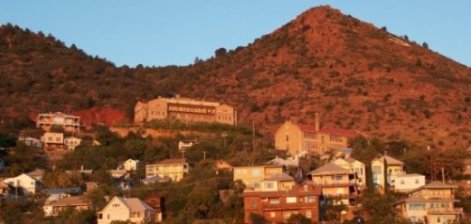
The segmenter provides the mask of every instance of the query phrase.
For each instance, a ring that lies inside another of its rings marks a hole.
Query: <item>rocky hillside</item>
[[[262,130],[269,134],[286,119],[312,124],[315,112],[321,112],[323,125],[357,129],[370,134],[389,139],[402,138],[445,147],[467,147],[471,142],[471,69],[428,49],[427,43],[418,44],[408,40],[407,36],[398,36],[349,16],[344,15],[339,11],[326,6],[310,9],[279,29],[256,40],[252,44],[232,50],[218,49],[214,58],[185,67],[142,68],[130,69],[125,67],[117,68],[105,60],[88,56],[74,46],[68,48],[51,36],[36,34],[11,26],[5,26],[0,29],[0,77],[7,82],[0,82],[0,110],[5,114],[15,115],[30,111],[59,110],[63,108],[74,110],[96,107],[109,107],[117,109],[131,116],[131,109],[137,99],[150,99],[158,95],[180,94],[184,96],[228,102],[238,108],[242,122],[250,122],[253,118]]]

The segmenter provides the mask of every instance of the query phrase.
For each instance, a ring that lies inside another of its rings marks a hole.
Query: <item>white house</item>
[[[41,140],[36,138],[30,137],[26,136],[28,137],[19,137],[18,141],[21,142],[22,142],[26,145],[31,147],[40,148],[38,149],[42,148],[43,144]]]
[[[179,141],[178,146],[179,151],[181,152],[185,151],[191,147],[195,144],[196,144],[196,141],[192,140],[181,140],[183,141]]]
[[[398,176],[397,174],[393,182],[394,190],[397,192],[402,192],[406,193],[416,189],[425,185],[425,177],[424,175],[416,174],[399,174]]]
[[[114,197],[113,199],[108,202],[104,209],[97,214],[98,220],[97,224],[109,224],[114,221],[129,221],[135,223],[150,223],[154,221],[156,216],[153,208],[141,200],[137,198]]]
[[[385,185],[385,179],[389,186],[393,186],[393,182],[397,175],[401,175],[405,173],[403,165],[403,162],[389,156],[385,155],[375,159],[371,162],[371,166],[373,177],[373,181],[374,185],[383,189],[384,189]]]
[[[365,165],[361,162],[350,157],[348,157],[344,159],[342,158],[338,158],[333,162],[337,165],[349,170],[354,174],[356,175],[357,179],[357,185],[361,188],[365,188],[366,186],[366,174]]]
[[[32,177],[24,173],[20,175],[15,177],[4,179],[4,183],[12,187],[14,187],[22,189],[23,193],[26,194],[35,194],[38,190],[40,185],[39,181]]]
[[[82,140],[80,138],[72,136],[64,138],[64,144],[67,150],[73,150],[78,146],[80,145]]]
[[[128,172],[132,171],[136,171],[138,167],[139,161],[140,160],[138,160],[129,159],[125,161],[118,166],[118,170],[124,170]]]

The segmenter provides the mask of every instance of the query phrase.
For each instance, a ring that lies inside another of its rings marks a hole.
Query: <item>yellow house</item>
[[[323,196],[331,200],[335,204],[342,204],[349,205],[353,202],[358,195],[358,188],[357,181],[355,175],[351,171],[340,166],[335,164],[334,162],[331,162],[315,170],[310,172],[312,179],[313,185],[322,187],[322,192]]]
[[[186,174],[189,172],[189,166],[185,159],[168,159],[164,160],[159,162],[160,163],[146,165],[146,178],[148,178],[156,176],[163,178],[164,177],[168,177],[172,179],[172,181],[180,181],[184,176]]]
[[[279,150],[284,150],[289,152],[289,154],[294,155],[304,152],[313,152],[321,155],[332,150],[337,151],[347,147],[349,140],[359,135],[356,131],[352,130],[339,129],[330,127],[320,128],[317,114],[314,126],[292,123],[291,121],[287,121],[276,130],[275,137],[275,148]]]
[[[443,224],[441,223],[458,223],[463,214],[463,208],[454,208],[455,197],[454,192],[457,186],[447,184],[437,181],[421,187],[411,192],[407,198],[396,203],[395,207],[403,217],[414,223]]]
[[[268,177],[261,181],[260,187],[253,190],[258,191],[264,192],[273,191],[286,191],[291,190],[295,183],[293,178],[287,174],[285,173],[281,173],[283,174],[276,174]]]
[[[390,187],[392,187],[395,179],[398,175],[401,175],[405,173],[403,165],[403,162],[396,159],[392,157],[386,155],[375,159],[371,162],[371,166],[373,179],[373,184],[384,190],[385,184],[385,174],[387,174],[387,182]]]
[[[351,174],[353,174],[356,176],[357,184],[362,189],[366,187],[366,174],[365,165],[361,162],[350,157],[346,157],[348,158],[339,158],[335,160],[334,161],[335,164],[345,169],[350,170]]]
[[[262,166],[250,166],[234,167],[234,181],[240,180],[249,188],[259,188],[263,180],[267,179],[270,177],[277,175],[283,175],[283,167],[276,165],[264,165]]]

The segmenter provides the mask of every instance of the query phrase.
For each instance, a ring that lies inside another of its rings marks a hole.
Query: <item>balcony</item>
[[[442,214],[455,215],[459,215],[463,214],[463,208],[430,208],[426,210],[429,215],[438,215]]]

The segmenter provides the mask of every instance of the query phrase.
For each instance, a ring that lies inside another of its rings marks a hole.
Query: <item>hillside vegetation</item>
[[[52,37],[34,33],[9,25],[0,28],[0,75],[5,82],[0,83],[0,106],[3,116],[21,117],[25,113],[60,110],[70,111],[101,107],[110,107],[126,113],[128,118],[132,116],[132,108],[137,99],[151,99],[159,95],[168,96],[174,94],[229,103],[237,108],[242,123],[256,122],[258,128],[269,134],[286,119],[313,124],[314,112],[321,112],[323,125],[357,129],[368,134],[392,140],[402,138],[444,148],[470,146],[471,139],[471,69],[430,50],[427,43],[415,43],[406,36],[399,36],[387,32],[387,28],[378,28],[326,6],[310,9],[272,33],[263,36],[247,46],[232,50],[218,49],[214,58],[184,67],[171,66],[158,68],[148,68],[140,66],[136,68],[117,67],[103,59],[88,56],[75,46],[67,47]]]

